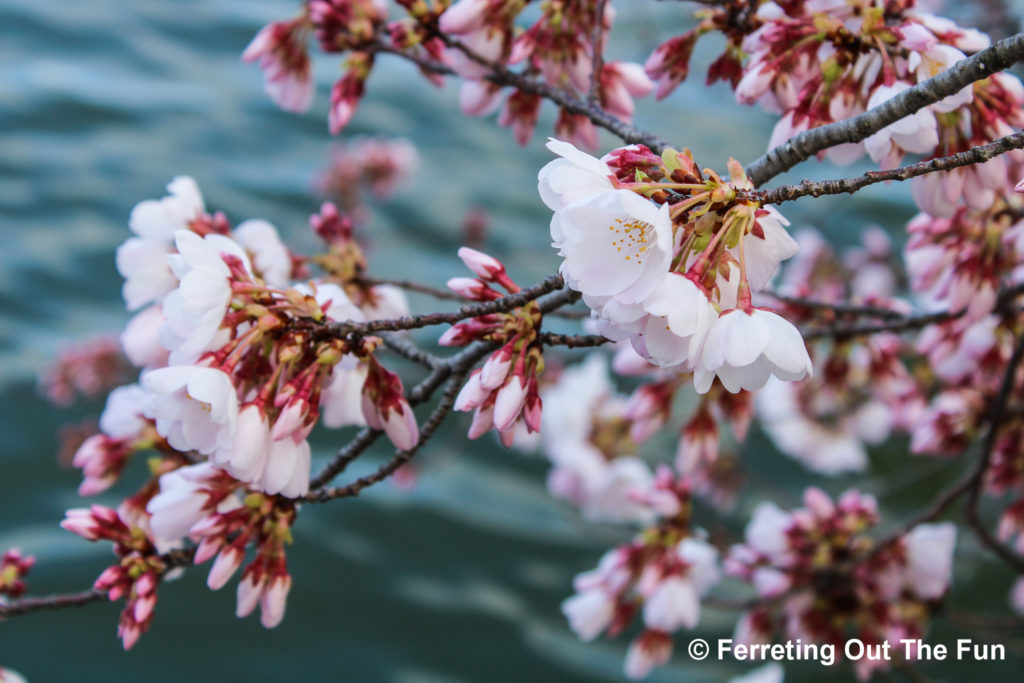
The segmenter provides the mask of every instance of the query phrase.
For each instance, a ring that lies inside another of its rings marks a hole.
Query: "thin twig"
[[[453,324],[465,319],[489,314],[506,312],[524,305],[562,287],[564,283],[561,275],[556,274],[549,277],[534,286],[492,301],[470,304],[461,307],[453,312],[406,316],[398,318],[356,322],[351,321],[333,322],[320,326],[316,333],[320,335],[335,337],[344,337],[351,334],[362,335],[383,331],[394,331],[414,329],[447,323]]]
[[[934,313],[903,316],[880,322],[849,325],[838,325],[815,329],[802,330],[801,333],[806,341],[827,337],[848,337],[886,332],[901,332],[920,328],[932,324],[940,323],[959,318],[966,314],[967,309],[957,311],[943,311]],[[1015,298],[1024,293],[1024,284],[1019,284],[1000,291],[996,301],[995,312],[1009,312]]]
[[[429,295],[435,298],[443,300],[449,300],[466,301],[463,297],[449,290],[442,289],[407,280],[373,278],[363,277],[360,281],[370,286],[381,285],[385,285],[397,287],[405,290]]]
[[[581,348],[601,346],[605,344],[612,343],[612,340],[600,335],[569,335],[544,332],[539,335],[538,339],[543,345],[552,346],[564,346],[570,348]]]
[[[1013,150],[1024,148],[1024,132],[1020,132],[954,155],[934,159],[886,171],[869,171],[860,176],[842,179],[819,181],[804,180],[798,184],[782,186],[762,191],[753,191],[746,194],[764,204],[779,204],[808,196],[814,197],[847,193],[852,194],[865,187],[881,182],[906,180],[929,173],[949,170],[960,167],[983,163],[997,156]]]
[[[444,34],[437,35],[449,47],[463,52],[470,59],[487,67],[489,73],[483,78],[499,86],[511,86],[521,91],[537,95],[552,101],[571,113],[584,115],[596,125],[614,134],[628,144],[644,144],[658,154],[670,145],[665,140],[651,133],[642,130],[618,118],[592,102],[585,101],[560,88],[555,87],[539,79],[512,71],[501,64],[487,60],[467,47],[460,41]],[[445,75],[456,75],[450,67],[416,53],[396,49],[383,38],[373,48],[378,52],[393,54],[411,61],[425,71]]]
[[[802,132],[746,166],[748,176],[755,186],[760,186],[772,178],[820,152],[843,143],[858,143],[887,126],[953,94],[974,83],[1011,66],[1024,58],[1024,33],[1018,33],[997,43],[956,64],[936,76],[909,88],[875,108],[855,117]]]
[[[410,340],[405,337],[394,334],[385,334],[381,336],[384,345],[391,351],[407,359],[433,369],[445,360],[420,348]]]
[[[885,319],[904,319],[905,314],[895,310],[875,306],[859,305],[842,302],[830,302],[794,296],[785,295],[769,290],[763,290],[760,294],[766,295],[795,307],[799,307],[817,310],[825,310],[833,312],[838,315],[846,315],[872,317],[877,317]]]
[[[979,510],[980,497],[986,471],[993,455],[998,434],[1010,396],[1017,382],[1017,371],[1024,357],[1024,334],[1022,334],[1015,347],[1005,372],[1001,386],[991,413],[991,423],[986,436],[980,460],[969,490],[966,509],[967,522],[975,531],[979,537],[989,548],[1020,573],[1024,573],[1024,558],[1010,550],[997,539],[981,520]]]
[[[0,603],[0,619],[29,613],[37,611],[83,606],[106,598],[106,592],[91,588],[80,592],[45,596],[29,596]]]
[[[428,441],[450,411],[459,392],[462,381],[472,364],[467,356],[467,362],[459,366],[450,377],[445,391],[438,403],[420,430],[418,442],[415,446],[407,450],[399,451],[388,461],[371,474],[360,478],[344,486],[322,489],[310,493],[301,499],[310,502],[324,502],[338,498],[356,496],[363,490],[389,477],[402,466],[409,462],[419,449]]]

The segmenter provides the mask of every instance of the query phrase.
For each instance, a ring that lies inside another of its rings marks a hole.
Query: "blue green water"
[[[297,4],[279,0],[120,2],[0,1],[0,487],[0,549],[16,545],[40,558],[29,587],[36,594],[84,589],[110,561],[109,552],[58,529],[64,510],[84,504],[75,494],[79,475],[56,464],[56,431],[62,424],[99,413],[98,401],[56,410],[35,394],[35,378],[59,347],[77,338],[115,330],[126,321],[112,251],[127,235],[127,214],[138,200],[160,196],[172,175],[195,176],[211,209],[222,210],[235,222],[254,216],[272,220],[299,252],[313,249],[305,218],[319,203],[310,181],[327,160],[326,106],[329,85],[339,72],[335,59],[317,59],[318,93],[314,111],[302,117],[279,112],[264,95],[257,68],[240,63],[239,54],[260,25],[293,14]],[[216,594],[205,589],[205,567],[161,588],[154,625],[132,652],[123,653],[114,632],[120,606],[96,604],[80,609],[30,615],[0,625],[0,665],[19,670],[32,681],[208,680],[495,681],[619,681],[626,639],[581,645],[569,631],[558,609],[575,573],[591,568],[606,548],[629,537],[623,530],[586,525],[544,491],[544,461],[502,449],[495,441],[465,442],[466,419],[460,415],[418,457],[422,475],[411,493],[383,484],[354,499],[302,511],[289,558],[295,581],[284,623],[273,631],[234,617],[234,585]],[[536,170],[549,158],[541,143],[554,115],[546,110],[533,145],[521,150],[490,120],[467,119],[456,112],[455,86],[435,91],[405,65],[383,61],[348,134],[369,133],[409,137],[420,148],[421,167],[393,201],[377,208],[365,231],[374,273],[439,284],[463,268],[455,257],[463,211],[474,203],[486,206],[494,226],[486,245],[521,283],[535,281],[558,267],[547,233],[548,215],[535,193]],[[768,114],[734,105],[723,86],[706,92],[697,82],[681,89],[663,106],[641,103],[637,123],[693,149],[700,162],[722,168],[729,154],[748,161],[762,149],[772,122]],[[853,241],[855,228],[870,221],[899,225],[914,211],[899,188],[876,188],[857,202],[826,200],[787,210],[795,225],[814,223],[842,243]],[[712,528],[741,529],[743,514],[764,494],[791,506],[809,477],[754,436],[746,461],[761,493],[742,495],[739,512],[723,520],[701,507],[697,518]],[[686,13],[672,3],[625,3],[614,36],[633,36],[635,44],[612,41],[612,57],[643,60],[646,48],[686,26]],[[894,519],[942,481],[944,463],[912,461],[900,453],[877,457],[884,472],[898,469],[906,483],[938,471],[889,503]],[[967,543],[956,571],[975,575],[971,585],[993,585],[978,595],[969,587],[957,599],[999,610],[1009,578]],[[693,663],[682,653],[650,680],[719,681],[750,668],[740,664]],[[733,615],[707,610],[699,633],[708,638],[730,633]],[[318,436],[316,453],[322,463],[345,438],[337,433]],[[367,471],[388,454],[382,447],[352,468],[351,477]],[[788,680],[817,680],[819,669],[807,665],[790,669]],[[827,175],[813,164],[800,174]],[[97,502],[116,504],[114,493]],[[828,485],[840,491],[850,480]]]

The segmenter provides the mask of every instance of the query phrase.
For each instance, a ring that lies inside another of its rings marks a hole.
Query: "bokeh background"
[[[1,0],[0,5],[0,456],[0,549],[17,545],[40,560],[30,576],[30,593],[83,590],[110,561],[108,546],[92,545],[57,527],[66,509],[84,504],[75,493],[79,475],[56,462],[59,427],[98,414],[102,401],[55,409],[36,393],[37,377],[59,349],[83,337],[119,330],[126,320],[113,253],[128,233],[127,216],[136,201],[163,196],[166,183],[177,173],[195,176],[211,210],[223,210],[234,223],[253,216],[269,219],[298,252],[313,250],[306,217],[320,204],[312,180],[328,161],[326,114],[329,85],[340,74],[338,60],[317,56],[318,93],[313,110],[302,117],[281,112],[264,96],[258,68],[240,63],[240,53],[262,24],[293,15],[298,3],[282,0],[117,1]],[[353,499],[303,510],[288,559],[295,579],[284,624],[271,631],[234,616],[234,584],[215,594],[205,589],[205,567],[161,588],[154,626],[130,653],[123,653],[114,631],[120,606],[103,604],[21,617],[0,625],[0,665],[21,671],[30,681],[213,680],[492,681],[620,681],[626,639],[582,644],[570,633],[559,609],[575,574],[593,567],[603,550],[630,537],[627,530],[589,525],[544,491],[545,460],[504,449],[494,440],[465,441],[466,416],[457,416],[417,458],[420,477],[411,492],[384,483]],[[457,112],[455,83],[434,90],[408,65],[382,58],[370,83],[369,94],[346,133],[408,137],[420,150],[420,166],[391,202],[374,206],[370,221],[360,228],[375,274],[440,284],[463,269],[455,254],[466,209],[482,204],[493,219],[485,244],[521,283],[534,282],[557,268],[547,229],[549,214],[536,195],[536,171],[550,158],[542,143],[554,118],[547,107],[532,145],[520,149],[492,119],[467,119]],[[773,119],[762,111],[737,106],[725,86],[702,88],[703,68],[719,45],[712,39],[698,49],[693,79],[663,104],[639,103],[638,124],[692,149],[701,163],[722,169],[729,155],[748,162],[763,151]],[[855,485],[878,493],[886,519],[892,524],[957,474],[959,464],[911,458],[899,442],[888,452],[873,452],[873,474],[823,482],[832,493]],[[794,225],[815,225],[840,245],[855,242],[859,228],[876,222],[897,233],[914,211],[904,187],[875,187],[856,197],[802,202],[785,208]],[[821,482],[775,452],[756,429],[742,457],[749,481],[734,512],[723,514],[698,505],[697,520],[711,528],[740,533],[748,510],[765,497],[793,507],[804,485]],[[690,5],[623,1],[609,48],[611,57],[642,62],[655,43],[688,27]],[[1003,612],[1011,576],[964,535],[960,541],[951,611]],[[1007,643],[1011,659],[1003,664],[946,663],[922,668],[925,675],[953,681],[980,674],[1002,681],[1019,674],[1022,654],[1011,633],[971,630],[952,618],[938,623],[932,642],[952,643],[965,635]],[[753,668],[750,664],[688,661],[684,635],[672,664],[651,676],[653,681],[720,681]],[[711,638],[730,635],[735,614],[706,610],[698,635]],[[322,464],[348,432],[318,433],[315,452]],[[816,664],[787,665],[787,681],[817,681],[824,673]],[[366,473],[388,455],[380,448],[352,467],[348,477]],[[137,465],[121,487],[96,501],[112,505],[142,476]],[[811,161],[798,176],[833,177],[838,172]],[[666,440],[647,449],[653,461],[671,459],[672,444]],[[725,583],[718,592],[741,597],[741,588]],[[413,297],[419,311],[436,304]],[[847,667],[827,675],[853,678]]]

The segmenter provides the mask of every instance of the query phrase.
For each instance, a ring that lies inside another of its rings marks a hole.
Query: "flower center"
[[[616,217],[609,227],[612,239],[612,246],[616,247],[616,251],[622,254],[625,261],[640,264],[649,246],[649,242],[654,230],[653,224],[638,219],[626,217]]]

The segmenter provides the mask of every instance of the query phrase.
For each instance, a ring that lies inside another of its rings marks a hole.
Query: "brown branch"
[[[6,601],[0,600],[0,620],[10,617],[39,611],[82,606],[102,600],[107,597],[107,593],[93,588],[78,592],[45,596],[28,596]],[[169,551],[159,557],[165,566],[165,572],[170,569],[192,563],[194,559],[195,549],[190,548]]]
[[[605,344],[612,343],[612,340],[600,335],[569,335],[544,332],[539,335],[538,340],[543,344],[549,346],[564,346],[568,348],[581,348],[601,346]]]
[[[461,352],[438,363],[429,375],[406,394],[408,402],[414,406],[427,400],[439,386],[455,373],[466,373],[472,366],[495,348],[493,343],[478,343],[468,347]],[[325,468],[312,479],[310,485],[311,493],[306,496],[306,500],[324,500],[344,496],[326,494],[322,488],[339,474],[345,470],[350,463],[362,455],[383,432],[365,427],[356,437],[339,452]],[[562,289],[538,301],[542,313],[549,314],[562,306],[573,303],[581,297],[580,293],[569,289]],[[444,411],[439,420],[446,416],[448,411]]]
[[[954,65],[947,70],[906,90],[875,108],[855,117],[802,132],[766,153],[746,167],[749,179],[758,186],[818,153],[840,144],[859,142],[889,125],[953,94],[974,83],[1011,66],[1024,58],[1024,33],[1019,33],[997,43]]]
[[[1001,386],[991,413],[991,422],[985,440],[979,464],[972,480],[968,495],[966,510],[967,521],[982,541],[997,555],[1020,573],[1024,573],[1024,558],[1009,549],[994,536],[980,518],[979,507],[981,492],[984,482],[984,476],[994,452],[998,432],[1003,420],[1010,396],[1016,384],[1017,372],[1024,357],[1024,334],[1022,334],[1015,347],[1005,372]]]
[[[398,355],[407,359],[433,369],[445,360],[420,348],[410,340],[402,336],[391,334],[386,334],[381,337],[384,344],[387,348]]]
[[[838,315],[846,315],[870,317],[878,317],[886,319],[904,319],[905,314],[895,310],[880,307],[850,304],[843,302],[830,302],[794,296],[785,295],[768,290],[763,290],[760,294],[766,295],[792,306],[806,308],[814,310],[823,310],[830,311]]]
[[[863,188],[877,183],[891,181],[902,181],[933,172],[948,171],[959,167],[983,163],[997,156],[1013,150],[1024,148],[1024,132],[1020,132],[954,155],[934,159],[886,171],[869,171],[858,177],[821,181],[804,180],[798,184],[782,186],[762,191],[750,191],[746,195],[764,204],[779,204],[808,196],[815,197],[847,193],[852,194]]]
[[[470,59],[488,68],[489,72],[485,79],[497,85],[507,86],[548,99],[570,112],[586,116],[596,125],[607,130],[629,144],[644,144],[659,154],[669,145],[664,139],[640,129],[616,117],[594,103],[576,97],[563,89],[554,87],[539,79],[509,70],[502,64],[489,61],[468,48],[460,41],[443,34],[437,35],[449,47],[459,50]],[[374,51],[393,54],[412,62],[425,71],[445,75],[457,75],[450,67],[419,54],[396,49],[381,37],[374,46]]]
[[[848,325],[838,325],[817,329],[800,330],[805,341],[828,337],[847,337],[886,332],[901,332],[920,328],[932,324],[944,322],[959,318],[966,314],[966,309],[958,311],[943,311],[935,313],[903,316],[882,322]],[[1024,293],[1024,283],[1003,289],[996,299],[995,312],[1010,312],[1013,301],[1016,297]]]
[[[356,496],[363,490],[389,477],[402,466],[409,462],[422,446],[429,440],[451,410],[464,378],[468,371],[479,358],[472,354],[466,356],[449,377],[446,389],[439,402],[421,428],[417,443],[413,448],[396,452],[392,459],[382,465],[373,473],[355,480],[348,485],[314,491],[300,499],[309,502],[324,502],[338,498]]]
[[[398,318],[356,322],[351,321],[333,322],[318,327],[317,334],[332,337],[344,337],[352,334],[363,335],[383,331],[392,331],[407,330],[448,323],[453,324],[465,319],[489,314],[506,312],[524,305],[562,287],[564,283],[562,277],[556,274],[549,277],[534,286],[492,301],[468,304],[453,312],[406,316]]]
[[[0,619],[6,618],[38,611],[82,606],[94,602],[105,599],[107,593],[92,588],[76,593],[60,594],[45,596],[29,596],[0,603]]]
[[[372,278],[363,277],[359,281],[365,284],[373,286],[380,285],[385,285],[397,287],[409,291],[425,294],[438,299],[447,300],[465,301],[465,298],[451,291],[430,286],[407,280]]]

